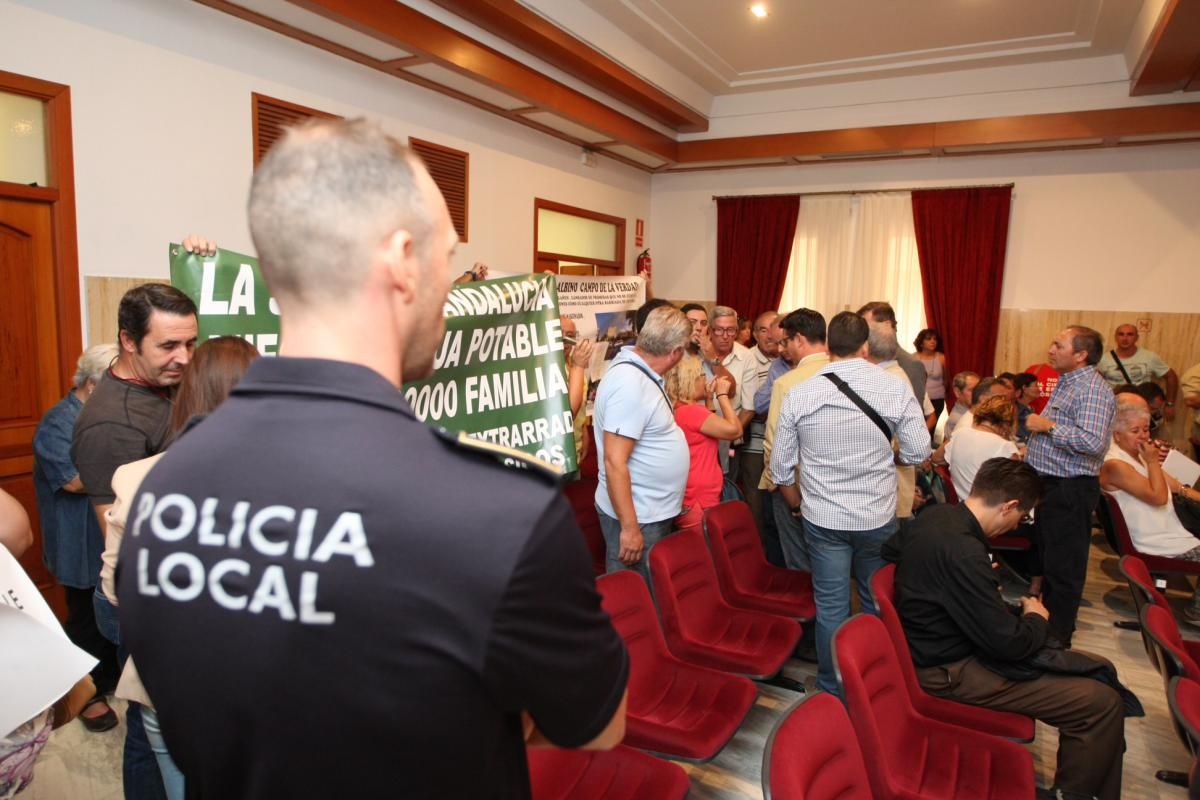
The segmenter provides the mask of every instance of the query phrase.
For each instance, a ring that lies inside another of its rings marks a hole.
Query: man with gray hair
[[[189,790],[202,797],[379,797],[397,794],[396,775],[403,775],[403,794],[416,797],[530,796],[525,743],[610,748],[622,739],[628,660],[621,640],[602,611],[587,550],[552,468],[516,452],[428,426],[417,419],[399,386],[430,376],[442,333],[456,235],[440,192],[419,158],[376,125],[362,121],[322,120],[289,129],[254,173],[249,204],[250,230],[281,319],[280,356],[256,359],[221,406],[175,441],[133,498],[117,581],[122,630]],[[296,768],[336,762],[337,769]]]
[[[673,407],[665,392],[662,376],[680,361],[692,336],[692,325],[684,313],[671,307],[661,307],[650,312],[634,347],[621,350],[613,360],[598,389],[593,414],[593,420],[600,477],[595,498],[601,528],[606,544],[606,570],[610,572],[632,567],[648,578],[644,551],[671,531],[674,519],[679,515],[690,464],[689,450],[682,430],[676,425]]]
[[[973,403],[972,393],[974,388],[980,381],[980,377],[977,373],[970,371],[963,371],[956,374],[952,381],[952,385],[955,402],[948,414],[943,431],[943,438],[948,440],[963,416],[968,413]]]
[[[869,330],[867,360],[899,379],[906,394],[911,392],[911,387],[907,379],[907,375],[897,362],[896,357],[899,348],[896,330],[889,325],[875,322],[868,318]],[[912,517],[916,485],[916,470],[914,466],[897,464],[896,468],[897,484],[897,518],[903,520]],[[931,401],[926,395],[921,412],[927,417],[934,411]],[[898,439],[893,436],[893,450],[898,452]]]
[[[738,329],[738,314],[732,307],[717,305],[709,313],[709,331],[716,354],[714,368],[719,365],[725,368],[734,380],[736,387],[731,398],[731,404],[740,421],[742,429],[746,430],[754,415],[754,394],[756,387],[757,364],[750,350],[736,341]],[[733,459],[729,457],[729,449],[724,442],[719,447],[719,456],[723,471],[733,481],[737,481],[740,465],[740,440],[732,443],[739,447]]]
[[[41,418],[33,440],[33,479],[41,525],[44,564],[64,589],[68,612],[64,628],[71,641],[99,660],[91,674],[97,688],[97,701],[90,704],[79,717],[88,730],[97,732],[110,729],[118,724],[116,715],[103,700],[104,695],[114,690],[120,674],[115,645],[103,636],[97,624],[93,603],[93,592],[99,577],[104,536],[70,453],[73,432],[79,414],[117,355],[116,344],[93,345],[78,358],[72,389]]]

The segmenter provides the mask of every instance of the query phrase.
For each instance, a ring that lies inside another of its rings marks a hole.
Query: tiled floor
[[[1126,721],[1127,750],[1124,762],[1123,797],[1145,800],[1185,798],[1187,791],[1156,782],[1153,772],[1164,768],[1186,771],[1191,760],[1171,727],[1161,679],[1148,662],[1139,633],[1113,628],[1114,619],[1134,619],[1129,593],[1116,569],[1116,559],[1098,536],[1094,541],[1087,588],[1075,646],[1108,657],[1118,665],[1123,682],[1138,695],[1146,709],[1146,717]],[[121,752],[125,726],[100,734],[90,734],[76,722],[53,734],[38,764],[35,781],[23,797],[33,800],[118,800],[121,796]],[[798,698],[794,693],[762,686],[756,705],[735,737],[715,759],[706,765],[684,765],[692,779],[691,797],[700,800],[729,800],[762,797],[760,778],[761,758],[766,737],[784,709]],[[1039,724],[1035,743],[1031,746],[1041,783],[1048,786],[1053,773],[1057,737],[1055,731]],[[812,685],[816,666],[794,659],[785,668],[785,674]],[[1189,590],[1182,584],[1171,586],[1172,601],[1181,602]],[[1184,636],[1200,638],[1200,633],[1184,625]]]

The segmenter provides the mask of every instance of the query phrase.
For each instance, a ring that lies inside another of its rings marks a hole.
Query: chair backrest
[[[957,504],[959,500],[948,466],[935,464],[933,467],[934,472],[941,478],[947,504]]]
[[[623,570],[597,578],[596,582],[603,608],[610,617],[615,628],[624,641],[629,655],[630,667],[627,687],[631,712],[639,712],[642,704],[656,702],[661,696],[660,686],[669,675],[676,660],[670,653],[662,633],[652,599],[644,579],[635,570]]]
[[[1164,681],[1179,676],[1200,680],[1200,668],[1185,649],[1178,625],[1173,616],[1169,611],[1155,605],[1147,605],[1142,612],[1141,623],[1144,631],[1150,638],[1155,647]]]
[[[757,588],[766,585],[767,581],[764,575],[769,565],[749,505],[743,501],[728,501],[709,508],[704,512],[703,527],[709,545],[714,566],[722,591],[727,597],[742,594],[753,594]]]
[[[1115,496],[1107,492],[1101,491],[1101,500],[1098,506],[1098,516],[1105,531],[1106,537],[1110,538],[1110,543],[1119,555],[1136,555],[1138,551],[1134,545],[1125,519]],[[1109,537],[1109,527],[1113,536]]]
[[[1136,613],[1140,617],[1144,605],[1149,604],[1157,605],[1169,611],[1170,607],[1167,599],[1156,587],[1152,576],[1142,559],[1132,555],[1125,555],[1119,559],[1118,568],[1127,581],[1130,591],[1133,596]]]
[[[709,641],[718,638],[726,628],[726,617],[733,609],[721,597],[717,575],[702,533],[697,528],[677,532],[665,537],[651,547],[648,555],[651,579],[664,633],[669,637],[675,635],[685,639]]]
[[[1171,679],[1168,688],[1168,701],[1173,715],[1178,725],[1185,732],[1194,756],[1200,753],[1200,682],[1190,678],[1176,677]]]
[[[883,622],[897,658],[906,688],[912,696],[924,691],[920,685],[900,618],[896,608],[894,583],[896,568],[895,564],[887,564],[875,572],[871,579],[871,586],[880,618]]]
[[[921,739],[917,716],[904,683],[896,653],[891,645],[883,622],[877,617],[859,613],[841,625],[833,635],[833,666],[862,752],[873,754],[866,766],[873,794],[878,797],[896,796],[904,790],[917,791],[919,787],[902,787],[895,784],[896,778],[908,771],[900,770],[906,749],[916,745]]]
[[[763,756],[762,781],[764,800],[871,800],[872,795],[866,776],[865,761],[853,728],[842,703],[830,693],[817,692],[802,699],[791,707],[774,727],[767,740]]]

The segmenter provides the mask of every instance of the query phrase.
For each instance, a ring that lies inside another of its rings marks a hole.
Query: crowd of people
[[[45,562],[67,593],[67,633],[98,665],[59,704],[0,742],[0,797],[26,786],[49,727],[73,717],[98,735],[119,724],[110,697],[127,699],[123,776],[126,798],[390,796],[402,774],[405,796],[527,796],[526,746],[610,748],[623,738],[629,658],[601,604],[583,537],[552,468],[420,423],[399,392],[401,383],[429,376],[439,342],[456,238],[443,200],[420,161],[375,126],[359,121],[319,121],[289,131],[256,170],[249,203],[250,232],[282,320],[279,357],[262,358],[239,337],[197,341],[197,308],[185,294],[161,283],[138,286],[120,300],[117,345],[92,347],[80,357],[73,389],[43,417],[33,444]],[[615,355],[599,385],[591,416],[599,475],[595,498],[607,569],[647,571],[649,549],[724,500],[745,498],[771,563],[811,574],[817,616],[806,652],[817,664],[817,688],[837,694],[830,640],[853,609],[875,613],[870,576],[895,561],[897,606],[922,687],[942,697],[1036,717],[1060,729],[1057,797],[1119,797],[1125,708],[1115,687],[1089,677],[1049,673],[1012,680],[1002,665],[1022,664],[1046,648],[1070,649],[1087,572],[1092,513],[1102,489],[1116,496],[1139,550],[1200,562],[1200,495],[1162,468],[1167,447],[1153,438],[1154,414],[1169,421],[1179,400],[1195,411],[1200,434],[1200,365],[1177,375],[1123,324],[1108,354],[1097,331],[1072,325],[1055,336],[1044,362],[1017,374],[950,373],[940,332],[922,329],[911,353],[899,346],[895,311],[881,300],[830,317],[812,309],[759,313],[653,299],[637,311],[637,341]],[[1035,543],[1029,590],[1012,606],[1000,594],[987,542],[1020,526]],[[564,319],[567,387],[582,460],[590,347]],[[29,545],[29,523],[0,501],[0,539],[15,554]],[[183,246],[210,255],[215,243],[193,235]],[[1200,623],[1200,592],[1184,616]],[[960,503],[949,502],[942,466]]]

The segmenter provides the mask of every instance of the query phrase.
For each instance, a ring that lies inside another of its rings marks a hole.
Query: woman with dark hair
[[[939,332],[931,327],[920,331],[914,341],[915,355],[923,364],[927,373],[926,392],[934,408],[935,420],[942,415],[945,405],[945,358],[942,340]]]
[[[184,373],[173,403],[169,441],[174,441],[192,419],[209,414],[226,399],[249,365],[260,354],[253,346],[237,336],[222,336],[205,341],[195,349],[190,365]],[[165,453],[159,454],[119,467],[113,475],[112,483],[116,500],[106,512],[107,534],[100,576],[104,595],[115,611],[117,603],[115,573],[119,550],[130,506],[144,477]],[[144,726],[159,767],[167,797],[171,800],[184,800],[184,778],[167,751],[153,706],[141,682],[132,659],[127,659],[115,695],[141,705]]]
[[[1035,413],[1033,405],[1041,395],[1038,381],[1036,376],[1029,373],[1021,373],[1013,376],[1013,383],[1016,394],[1018,426],[1016,440],[1021,444],[1027,443],[1030,435],[1024,423],[1030,414]]]

